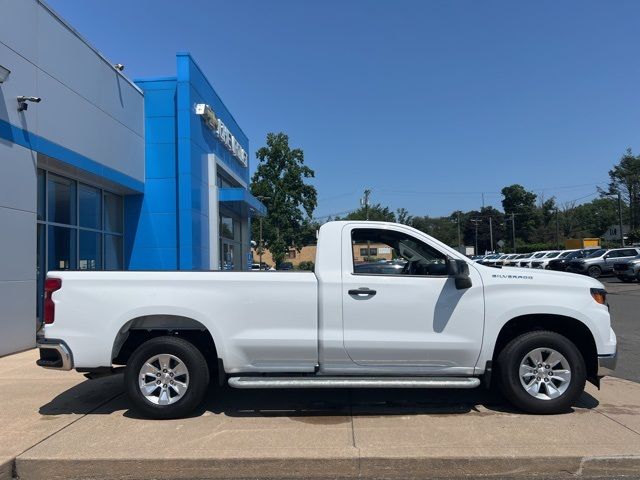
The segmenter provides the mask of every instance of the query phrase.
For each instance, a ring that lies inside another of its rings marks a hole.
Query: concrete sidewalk
[[[451,478],[472,476],[568,478],[640,475],[640,384],[613,378],[605,380],[602,391],[590,387],[572,413],[553,416],[530,416],[515,411],[485,391],[365,390],[243,391],[221,388],[212,389],[208,404],[192,418],[168,421],[145,421],[129,411],[120,376],[86,382],[78,373],[45,371],[34,366],[34,351],[0,359],[2,396],[0,414],[0,479],[37,479],[88,478],[97,479],[204,478]]]

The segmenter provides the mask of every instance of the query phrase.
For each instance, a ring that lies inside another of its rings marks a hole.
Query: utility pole
[[[560,247],[559,230],[559,212],[557,208],[556,209],[556,238],[557,248],[559,251]]]
[[[516,250],[516,245],[515,226],[515,220],[514,213],[511,213],[512,232],[513,244],[513,253],[517,253]]]
[[[483,220],[479,219],[470,219],[470,221],[474,223],[475,227],[475,247],[474,254],[478,255],[478,223],[479,223]]]
[[[460,222],[460,215],[458,212],[457,217],[457,226],[458,242],[458,246],[461,247],[462,245],[461,235]],[[477,252],[476,253],[477,255]]]
[[[364,206],[365,212],[365,218],[368,222],[369,218],[369,197],[371,193],[371,189],[365,189],[363,198],[361,200],[361,205]]]
[[[493,253],[494,249],[493,237],[492,222],[492,217],[489,217],[489,221],[490,237],[490,244],[491,250]]]
[[[625,246],[623,230],[622,206],[622,202],[620,190],[619,189],[617,193],[619,216],[620,238],[621,246],[623,247]]]

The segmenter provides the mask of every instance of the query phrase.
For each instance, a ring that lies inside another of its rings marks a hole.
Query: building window
[[[229,210],[219,212],[220,260],[220,268],[223,270],[240,270],[242,267],[242,260],[241,256],[242,248],[242,230],[239,218],[233,216]]]
[[[290,259],[295,259],[297,251],[294,249],[289,249],[287,254],[287,258]]]
[[[378,249],[376,248],[370,247],[368,248],[360,248],[360,256],[364,257],[368,257],[377,256],[378,254]]]
[[[38,319],[41,313],[44,279],[47,271],[58,270],[122,270],[124,266],[123,257],[123,197],[54,173],[38,169],[37,176],[37,280],[38,284],[37,301]]]

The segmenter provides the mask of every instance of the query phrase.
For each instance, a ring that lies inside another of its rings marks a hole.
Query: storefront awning
[[[267,212],[266,207],[255,197],[247,190],[243,188],[218,188],[218,199],[220,203],[224,203],[225,206],[235,211],[244,216],[248,215],[255,216],[265,216]]]

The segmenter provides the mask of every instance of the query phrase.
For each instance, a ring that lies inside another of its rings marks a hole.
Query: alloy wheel
[[[519,373],[520,382],[522,386],[529,395],[542,400],[551,400],[560,397],[567,389],[571,381],[571,370],[568,362],[564,356],[559,352],[551,348],[536,348],[525,355],[520,362]]]
[[[158,354],[148,359],[142,366],[139,373],[139,387],[142,394],[149,402],[158,405],[169,405],[181,400],[189,388],[189,373],[184,362],[176,356],[171,354]]]

